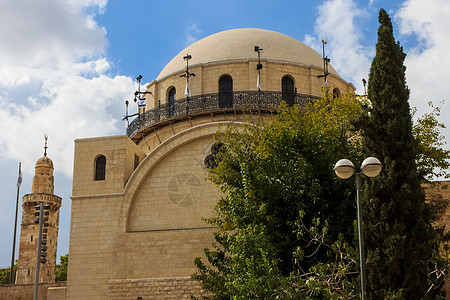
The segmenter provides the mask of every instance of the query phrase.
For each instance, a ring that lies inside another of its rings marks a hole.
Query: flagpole
[[[17,193],[16,202],[15,217],[14,230],[13,241],[12,254],[10,272],[10,278],[9,283],[13,285],[13,270],[14,266],[15,250],[16,241],[17,225],[18,207],[20,186],[22,181],[21,166],[21,162],[19,162],[19,175],[17,185]]]

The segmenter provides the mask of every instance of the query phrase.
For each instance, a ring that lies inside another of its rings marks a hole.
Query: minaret
[[[36,207],[41,203],[50,206],[48,219],[47,236],[47,262],[44,264],[40,263],[39,282],[47,283],[55,281],[56,257],[58,232],[59,218],[59,211],[62,199],[54,194],[53,162],[47,155],[47,136],[45,136],[44,156],[39,159],[36,163],[31,194],[26,194],[22,199],[22,208],[23,206],[21,229],[16,281],[17,284],[32,284],[35,280],[36,259],[39,229],[39,224],[35,224],[35,215]]]

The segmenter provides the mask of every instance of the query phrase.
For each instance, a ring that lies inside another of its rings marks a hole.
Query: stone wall
[[[428,184],[424,186],[425,190],[426,197],[429,201],[447,203],[447,208],[441,213],[440,218],[439,225],[445,226],[445,230],[448,231],[450,230],[450,181],[443,181],[438,184]],[[446,284],[445,282],[444,288],[446,291],[446,300],[450,300],[450,281],[447,276]]]
[[[214,229],[202,221],[201,217],[211,215],[212,208],[220,195],[214,185],[206,180],[206,169],[203,162],[214,142],[213,135],[218,130],[218,124],[204,124],[187,129],[172,136],[150,152],[130,176],[127,170],[127,157],[139,152],[138,148],[126,137],[117,137],[77,140],[75,147],[74,187],[72,201],[71,234],[70,238],[67,299],[107,299],[111,280],[189,276],[195,271],[194,258],[202,256],[204,247],[210,247],[214,241],[212,233]],[[93,162],[98,152],[107,157],[106,177],[101,187],[93,178]],[[105,186],[110,186],[111,193],[106,194]]]
[[[9,300],[29,300],[33,299],[34,291],[34,284],[17,284],[13,285],[0,285],[0,299]],[[45,283],[39,284],[38,295],[38,300],[65,300],[65,292],[66,282],[58,282],[54,283]],[[52,289],[58,289],[63,292],[57,295],[51,292]]]
[[[257,90],[256,82],[257,82],[258,71],[256,70],[257,60],[235,61],[231,60],[205,65],[200,65],[194,66],[189,70],[197,75],[189,81],[189,85],[192,95],[197,95],[211,93],[217,93],[219,90],[219,81],[222,76],[227,75],[231,76],[233,80],[233,91],[246,90]],[[263,69],[260,78],[263,90],[282,90],[281,81],[282,77],[287,76],[292,78],[297,89],[298,93],[321,96],[322,94],[323,79],[317,79],[318,75],[323,74],[323,70],[293,63],[269,61],[262,59]],[[152,96],[148,96],[149,101],[147,103],[149,109],[156,107],[159,103],[163,104],[168,102],[168,92],[172,87],[176,87],[176,98],[180,99],[185,97],[184,92],[186,83],[186,79],[179,75],[185,72],[181,69],[180,72],[167,77],[159,81],[153,81],[148,87],[148,91],[152,91]],[[331,87],[337,87],[342,93],[346,93],[354,91],[354,87],[335,75],[330,74],[328,78],[328,85]]]
[[[167,300],[175,300],[190,299],[191,294],[198,296],[202,294],[201,286],[196,282],[191,281],[189,277],[173,277],[171,278],[154,278],[132,279],[124,279],[110,280],[108,286],[108,299],[112,300],[135,299],[142,296],[142,300],[150,299]]]

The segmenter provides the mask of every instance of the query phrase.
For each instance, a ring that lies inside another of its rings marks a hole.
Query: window
[[[106,157],[102,155],[101,155],[97,157],[95,163],[95,180],[105,180],[106,161]]]
[[[209,169],[215,169],[218,165],[222,159],[221,154],[225,151],[225,147],[223,143],[216,143],[211,146],[211,151],[210,149],[211,154],[207,155],[204,161],[205,166]]]
[[[284,76],[282,79],[282,100],[284,100],[287,104],[288,106],[292,106],[294,103],[294,83],[292,78],[288,76]]]
[[[341,93],[339,89],[338,88],[334,88],[333,91],[333,98],[339,98],[341,95]]]
[[[168,116],[171,117],[175,115],[175,105],[176,95],[176,91],[175,87],[173,87],[169,90],[168,97]]]
[[[222,108],[233,107],[233,84],[232,77],[228,75],[227,75],[220,77],[219,84],[219,107]]]
[[[134,159],[134,169],[136,169],[138,167],[139,163],[139,156],[135,154]]]

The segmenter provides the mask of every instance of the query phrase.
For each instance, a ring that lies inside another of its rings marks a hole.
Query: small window
[[[97,158],[95,162],[95,180],[105,180],[106,162],[106,157],[102,155],[98,157]]]
[[[333,98],[337,98],[341,97],[341,93],[339,89],[338,88],[334,88],[333,91]]]
[[[292,78],[288,76],[284,76],[282,79],[282,100],[284,100],[288,106],[292,106],[294,103],[294,83]]]
[[[224,108],[233,107],[233,81],[231,76],[228,75],[222,76],[219,81],[219,106],[220,108]]]
[[[135,154],[134,159],[134,169],[136,169],[138,167],[139,163],[139,156]]]
[[[31,235],[31,242],[33,242],[33,235]]]
[[[168,97],[168,116],[171,117],[175,115],[175,107],[176,95],[176,91],[175,87],[173,87],[169,90]]]

